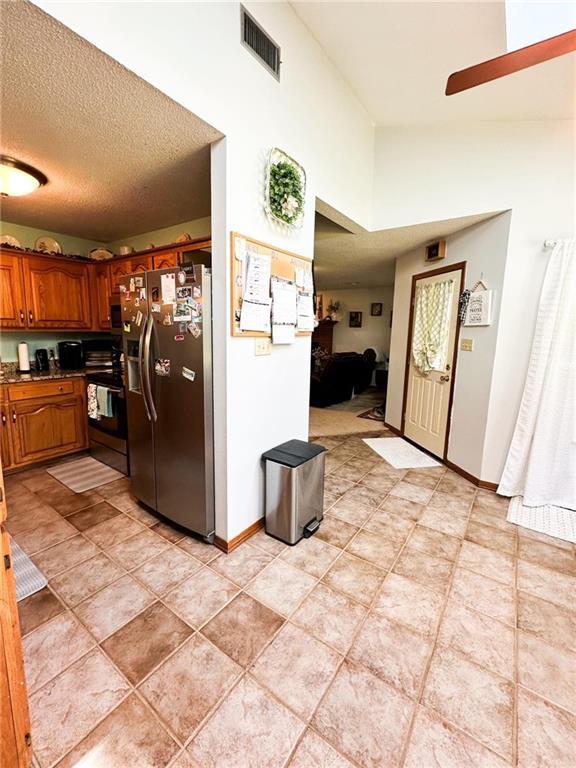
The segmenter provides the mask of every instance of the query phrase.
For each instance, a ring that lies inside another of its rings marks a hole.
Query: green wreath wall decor
[[[266,210],[269,216],[287,225],[294,227],[301,225],[304,217],[305,193],[306,178],[304,170],[298,163],[280,150],[274,148],[270,153],[267,169],[266,180]]]

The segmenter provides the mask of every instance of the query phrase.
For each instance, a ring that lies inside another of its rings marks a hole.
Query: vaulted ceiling
[[[501,0],[486,2],[410,2],[399,0],[392,2],[311,2],[292,0],[292,6],[354,91],[376,125],[479,120],[530,120],[570,118],[574,116],[576,54],[567,55],[457,95],[446,98],[444,91],[448,74],[506,52],[505,3]]]

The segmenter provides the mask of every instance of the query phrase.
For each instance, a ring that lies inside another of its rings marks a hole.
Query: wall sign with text
[[[464,322],[464,326],[489,326],[492,322],[492,306],[493,290],[480,290],[471,292],[470,295]]]

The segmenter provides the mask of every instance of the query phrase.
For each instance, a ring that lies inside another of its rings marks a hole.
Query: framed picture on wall
[[[376,303],[371,303],[371,316],[375,316],[377,317],[382,316],[383,304],[380,302]]]
[[[358,311],[351,311],[349,314],[349,327],[354,328],[362,328],[362,312]]]

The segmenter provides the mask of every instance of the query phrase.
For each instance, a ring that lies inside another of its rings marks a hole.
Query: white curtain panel
[[[421,373],[426,374],[433,370],[444,370],[447,353],[447,348],[450,326],[450,313],[453,295],[454,281],[451,279],[443,281],[422,284],[416,287],[415,303],[415,319],[413,332],[412,353],[414,364]]]
[[[542,289],[529,366],[516,426],[498,492],[506,496],[523,496],[523,505],[530,507],[550,505],[576,510],[576,239],[558,241],[551,255]]]

